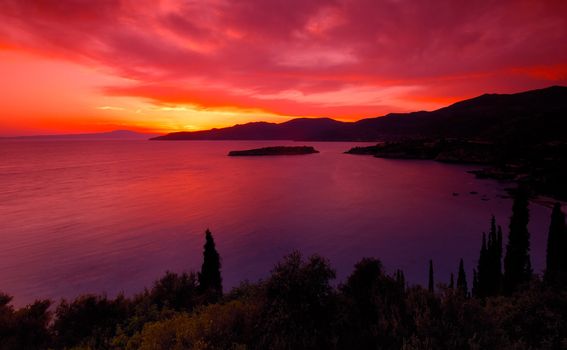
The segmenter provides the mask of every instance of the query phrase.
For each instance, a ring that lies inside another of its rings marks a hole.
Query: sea
[[[1,140],[0,145],[0,291],[13,296],[15,305],[24,305],[38,299],[48,298],[57,301],[88,293],[103,293],[111,297],[121,293],[132,295],[148,287],[166,272],[198,271],[201,267],[205,230],[211,229],[222,260],[222,275],[225,292],[246,280],[252,282],[267,278],[276,263],[295,249],[307,257],[315,253],[327,258],[337,273],[336,285],[347,278],[357,261],[365,257],[380,258],[388,274],[402,268],[409,284],[426,284],[429,259],[433,260],[435,283],[447,283],[462,257],[472,285],[472,269],[476,266],[483,232],[488,231],[492,214],[502,227],[506,239],[512,202],[505,190],[515,185],[491,180],[479,180],[467,172],[481,166],[445,164],[433,161],[384,159],[343,153],[352,147],[367,144],[351,142],[231,141],[173,141],[117,140],[109,141]],[[536,203],[530,203],[531,258],[535,272],[542,273],[551,208]],[[228,151],[278,145],[313,146],[321,153],[307,155],[285,156],[228,157]]]

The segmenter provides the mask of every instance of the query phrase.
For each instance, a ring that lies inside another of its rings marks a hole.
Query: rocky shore
[[[444,139],[435,140],[429,139],[409,139],[404,141],[384,142],[368,147],[355,147],[345,152],[349,154],[368,155],[381,158],[406,159],[424,159],[450,163],[471,164],[482,164],[486,166],[482,169],[469,171],[478,178],[505,181],[512,181],[523,184],[532,190],[533,194],[550,196],[556,199],[567,200],[567,186],[564,180],[567,176],[567,143],[559,142],[537,143],[531,143],[527,140],[521,140],[515,143],[500,143],[472,140],[454,139],[450,140]]]

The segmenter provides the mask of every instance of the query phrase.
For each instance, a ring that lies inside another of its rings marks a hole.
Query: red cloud
[[[0,5],[0,47],[19,48],[37,53],[98,66],[135,81],[133,87],[112,86],[104,89],[106,94],[147,97],[158,103],[185,103],[206,107],[232,106],[261,109],[284,115],[368,116],[382,114],[388,108],[399,110],[433,106],[435,101],[445,101],[492,91],[514,91],[567,82],[567,2],[522,0],[476,1],[443,0],[434,2],[381,0],[287,0],[215,0],[194,2],[113,0],[61,0],[48,2],[39,0],[4,0]],[[342,94],[341,103],[322,102],[320,97]],[[397,96],[383,92],[394,87],[404,91]],[[376,99],[368,99],[367,89],[376,89]],[[423,94],[431,104],[420,104]],[[353,86],[364,90],[364,99]],[[302,97],[295,100],[290,92]],[[190,85],[199,82],[200,88]],[[351,96],[352,104],[345,103]]]

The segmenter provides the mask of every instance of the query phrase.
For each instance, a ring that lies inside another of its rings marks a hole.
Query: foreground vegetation
[[[456,284],[453,277],[448,283],[435,283],[433,260],[429,265],[429,288],[407,285],[402,270],[388,275],[379,260],[366,257],[356,264],[352,273],[343,283],[333,288],[335,272],[326,259],[316,255],[305,258],[298,252],[292,252],[276,265],[266,280],[255,283],[245,283],[227,293],[222,292],[221,260],[210,232],[206,231],[203,264],[199,273],[167,273],[150,288],[135,296],[110,298],[103,295],[86,295],[55,305],[44,299],[20,309],[13,309],[8,295],[0,295],[0,349],[357,349],[566,349],[567,344],[567,235],[564,216],[559,205],[555,206],[550,224],[546,271],[542,279],[532,273],[529,255],[528,204],[526,196],[517,192],[510,222],[505,254],[503,250],[502,230],[493,218],[487,235],[483,236],[480,254],[469,291],[463,260],[459,262]]]

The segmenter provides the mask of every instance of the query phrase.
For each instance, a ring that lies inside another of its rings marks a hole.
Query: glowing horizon
[[[280,122],[297,117],[328,117],[339,120],[350,121],[397,112],[435,109],[485,93],[510,93],[556,85],[567,85],[567,1],[486,1],[462,3],[450,0],[431,3],[394,0],[325,0],[307,1],[250,0],[235,2],[224,0],[195,1],[63,0],[52,2],[25,0],[3,0],[0,8],[0,135],[89,132],[123,129],[161,133],[186,130],[200,130],[254,121]]]

